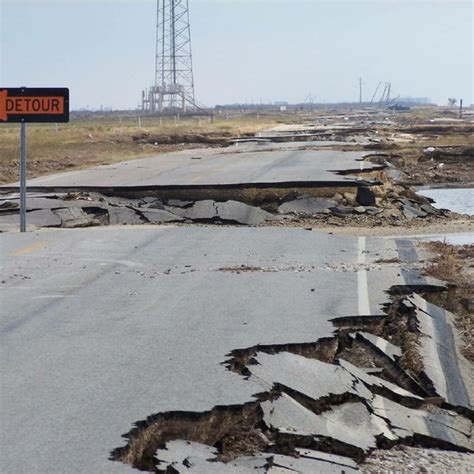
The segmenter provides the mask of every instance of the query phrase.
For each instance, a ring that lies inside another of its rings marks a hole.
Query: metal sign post
[[[26,232],[26,124],[27,122],[40,123],[56,123],[61,122],[65,123],[69,121],[69,89],[65,88],[29,88],[25,87],[17,88],[4,88],[0,87],[0,123],[20,123],[20,232]]]
[[[26,123],[22,122],[20,126],[20,232],[26,232]]]

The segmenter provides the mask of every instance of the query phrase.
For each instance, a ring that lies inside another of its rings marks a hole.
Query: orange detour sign
[[[48,123],[69,122],[69,88],[28,88],[24,87],[16,88],[12,88],[0,87],[0,123],[20,122],[20,128],[20,232],[26,232],[27,209],[26,156],[26,127],[28,122],[39,122]]]
[[[22,123],[33,122],[51,122],[56,123],[69,121],[69,89],[65,88],[4,88],[0,87],[0,122],[18,122]]]

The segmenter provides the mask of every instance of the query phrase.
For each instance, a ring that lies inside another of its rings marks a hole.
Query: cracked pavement
[[[431,385],[421,380],[410,382],[392,368],[397,365],[401,348],[368,329],[385,318],[390,288],[443,288],[441,283],[420,277],[413,265],[418,257],[411,241],[402,239],[353,237],[290,228],[182,227],[145,226],[125,228],[110,227],[0,235],[2,250],[2,323],[0,331],[2,351],[2,444],[10,447],[2,456],[5,472],[136,472],[131,466],[110,458],[114,451],[128,444],[124,434],[169,412],[194,419],[218,406],[225,418],[226,408],[252,406],[260,422],[276,435],[273,451],[238,455],[223,465],[211,447],[202,442],[217,436],[214,432],[188,441],[177,428],[164,446],[149,446],[159,469],[169,472],[272,472],[350,472],[374,446],[410,439],[465,451],[472,448],[470,412],[471,402],[458,361],[441,350],[436,367],[424,364]],[[448,321],[444,327],[427,325],[420,314],[419,323],[424,334],[435,342],[453,330]],[[412,314],[433,312],[419,297],[406,296],[402,304]],[[353,365],[358,359],[345,360],[354,346],[365,352],[360,366]],[[335,338],[339,341],[332,352],[312,347]],[[229,361],[239,349],[243,355],[238,370],[230,370]],[[437,348],[424,343],[422,358]],[[282,451],[282,445],[292,445],[292,455]],[[398,263],[379,263],[381,256]],[[243,267],[251,271],[225,271]],[[437,406],[425,404],[435,398]]]
[[[379,165],[362,161],[365,156],[375,154],[370,152],[327,150],[310,151],[295,149],[284,144],[274,144],[271,150],[262,149],[260,145],[251,144],[223,149],[201,149],[162,154],[149,158],[138,159],[76,171],[66,172],[29,180],[29,186],[35,187],[84,186],[148,186],[224,184],[306,181],[315,181],[331,183],[345,181],[349,184],[357,181],[349,177],[338,176],[334,171],[345,171],[350,169],[363,170],[380,169]]]

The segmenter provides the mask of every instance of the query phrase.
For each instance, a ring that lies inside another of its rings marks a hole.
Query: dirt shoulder
[[[474,135],[470,127],[464,132],[461,127],[453,132],[447,131],[441,133],[435,137],[423,136],[414,143],[387,142],[384,150],[387,154],[387,161],[405,175],[401,178],[406,184],[417,185],[437,185],[441,184],[463,186],[474,184]]]

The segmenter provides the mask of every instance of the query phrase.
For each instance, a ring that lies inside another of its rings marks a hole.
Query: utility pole
[[[381,83],[381,82],[380,80],[371,99],[370,104],[372,104],[377,93],[380,87]]]
[[[459,116],[460,119],[462,119],[463,107],[463,100],[461,97],[460,101]]]
[[[361,106],[362,102],[362,77],[359,77],[359,103]]]

